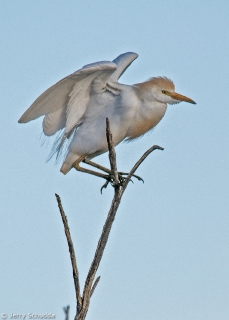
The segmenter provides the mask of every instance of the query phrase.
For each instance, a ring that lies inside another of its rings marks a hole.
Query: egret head
[[[196,104],[193,100],[187,97],[182,95],[175,92],[175,86],[173,82],[173,81],[168,78],[164,77],[154,77],[143,83],[139,84],[137,84],[137,86],[148,91],[150,91],[154,99],[160,102],[168,104],[176,104],[182,102],[182,101],[194,104]]]

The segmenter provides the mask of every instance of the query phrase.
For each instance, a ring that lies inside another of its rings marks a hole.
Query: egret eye
[[[163,95],[164,94],[167,94],[167,91],[166,90],[162,90]]]

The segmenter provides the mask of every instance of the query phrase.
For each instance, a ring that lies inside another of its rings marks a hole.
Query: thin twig
[[[141,158],[139,159],[131,170],[127,177],[126,178],[124,183],[123,184],[123,193],[126,188],[131,178],[137,169],[150,153],[157,149],[162,150],[164,150],[165,149],[159,146],[155,145],[153,146],[145,152]]]
[[[73,276],[75,288],[77,304],[77,312],[81,309],[82,303],[82,299],[80,294],[80,290],[79,275],[76,260],[75,251],[74,253],[74,248],[70,233],[70,230],[68,226],[67,218],[64,212],[62,205],[61,200],[58,194],[55,194],[57,201],[59,209],[62,219],[64,226],[66,236],[68,244],[69,250],[72,266],[73,272]]]
[[[69,311],[70,307],[68,304],[68,306],[63,308],[65,315],[65,320],[69,320]]]
[[[100,275],[99,278],[98,276],[94,283],[91,290],[90,295],[90,299],[93,294],[98,283],[100,279]]]

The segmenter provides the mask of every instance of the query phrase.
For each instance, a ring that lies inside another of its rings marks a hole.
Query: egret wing
[[[23,114],[19,121],[21,123],[27,122],[35,119],[43,115],[45,115],[43,122],[43,130],[46,135],[53,135],[60,129],[66,127],[66,133],[70,132],[74,127],[80,124],[80,119],[86,110],[87,104],[90,98],[91,90],[92,88],[96,93],[105,91],[106,84],[111,75],[117,68],[116,64],[112,62],[98,62],[86,66],[63,79],[48,89],[38,97],[28,110]]]

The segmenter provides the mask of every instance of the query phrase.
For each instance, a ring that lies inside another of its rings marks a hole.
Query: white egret
[[[54,148],[58,156],[63,148],[67,148],[67,154],[61,168],[61,172],[65,174],[73,167],[80,171],[95,173],[93,171],[82,168],[79,164],[83,161],[96,167],[103,170],[108,173],[109,170],[90,161],[93,158],[108,151],[106,136],[106,118],[109,118],[114,145],[117,145],[125,139],[130,140],[137,138],[143,135],[148,131],[156,126],[163,117],[167,108],[167,104],[175,104],[183,101],[195,104],[193,100],[175,92],[175,87],[173,82],[169,79],[165,77],[154,77],[145,82],[132,85],[119,84],[118,80],[127,68],[138,56],[136,53],[129,52],[119,55],[113,62],[105,61],[93,63],[86,66],[61,80],[41,94],[19,120],[19,123],[24,123],[35,119],[44,115],[43,124],[43,131],[46,136],[52,136],[62,129],[60,137],[56,142]],[[97,174],[102,177],[107,177],[107,175]]]

